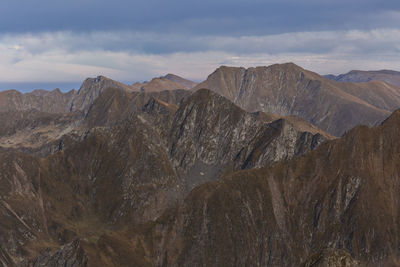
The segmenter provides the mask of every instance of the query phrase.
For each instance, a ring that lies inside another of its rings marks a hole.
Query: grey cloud
[[[78,51],[90,51],[100,50],[117,52],[121,51],[135,53],[164,55],[162,54],[216,51],[222,51],[239,55],[262,53],[274,54],[287,53],[308,53],[312,54],[325,53],[351,53],[355,55],[363,55],[377,53],[393,54],[398,52],[400,40],[400,29],[379,29],[381,30],[361,31],[356,30],[346,31],[302,32],[257,36],[214,36],[206,35],[188,36],[181,34],[161,34],[124,31],[114,32],[96,32],[84,33],[62,32],[51,33],[7,35],[0,38],[0,42],[9,47],[19,48],[13,52],[20,54],[25,51],[31,54],[39,54],[53,50]]]
[[[201,80],[221,64],[246,67],[292,61],[306,68],[322,73],[337,73],[345,72],[353,68],[362,69],[377,69],[381,68],[400,69],[400,45],[400,29],[380,29],[369,31],[339,31],[305,32],[257,36],[194,36],[189,39],[181,34],[164,34],[129,32],[130,31],[80,33],[64,32],[29,34],[11,34],[0,37],[0,82],[78,82],[89,76],[105,75],[118,80],[125,81],[145,80],[171,72],[195,80]],[[143,49],[151,44],[169,47],[164,53],[152,53]],[[188,50],[174,49],[178,43]]]
[[[58,0],[18,0],[14,1],[1,1],[0,6],[0,32],[31,32],[54,31],[108,31],[119,30],[140,31],[162,33],[178,33],[188,35],[227,35],[232,36],[273,34],[285,32],[361,29],[367,30],[379,27],[390,27],[394,25],[395,19],[383,14],[400,10],[400,4],[398,0],[354,0],[350,1],[340,0],[333,1],[329,0],[322,1],[308,0],[303,1],[293,0],[278,1],[274,0],[263,1],[255,0],[218,0],[191,1],[175,0],[164,1],[158,0],[135,1],[117,0],[72,0],[68,1]]]

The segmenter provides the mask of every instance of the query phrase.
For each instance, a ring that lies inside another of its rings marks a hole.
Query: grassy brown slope
[[[398,245],[400,237],[399,197],[397,193],[400,189],[400,145],[398,138],[400,123],[400,111],[397,111],[380,126],[375,128],[357,127],[340,139],[328,142],[305,156],[277,164],[270,168],[237,172],[228,177],[224,181],[202,185],[193,190],[180,211],[176,213],[178,227],[174,230],[175,242],[173,247],[165,247],[166,255],[163,261],[172,266],[218,266],[222,264],[231,266],[240,265],[297,266],[325,248],[342,249],[358,260],[372,266],[383,264],[396,263],[399,256]]]

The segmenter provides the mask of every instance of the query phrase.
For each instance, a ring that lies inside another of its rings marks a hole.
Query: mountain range
[[[400,86],[400,72],[391,70],[369,71],[353,70],[345,74],[335,75],[324,75],[326,78],[337,81],[344,82],[362,82],[377,81],[381,81],[398,86]]]
[[[251,112],[262,111],[284,116],[293,115],[303,118],[314,125],[336,136],[340,136],[358,124],[363,124],[373,126],[381,122],[400,106],[400,91],[399,87],[379,81],[373,81],[365,83],[343,83],[330,80],[312,72],[306,70],[292,63],[286,64],[277,64],[270,66],[245,69],[246,68],[228,67],[222,66],[214,72],[203,82],[196,86],[194,90],[201,88],[208,88],[226,97],[241,107]]]
[[[172,74],[129,86],[102,76],[86,79],[79,90],[67,92],[38,90],[24,94],[12,90],[0,92],[0,266],[396,266],[400,261],[399,175],[400,145],[398,138],[400,123],[400,88],[395,85],[375,80],[359,83],[333,81],[291,63],[246,69],[221,66],[200,85]]]

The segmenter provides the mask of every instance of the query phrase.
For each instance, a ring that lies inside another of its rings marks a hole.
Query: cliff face
[[[129,86],[113,80],[107,78],[103,76],[99,76],[95,78],[89,78],[84,81],[79,90],[74,97],[69,108],[69,111],[74,111],[79,110],[87,113],[89,108],[93,103],[101,94],[104,89],[109,88],[115,88],[132,92],[133,88]]]
[[[171,146],[170,153],[172,162],[182,176],[185,177],[186,187],[190,189],[203,182],[217,179],[222,175],[237,170],[265,166],[310,151],[329,137],[316,133],[302,132],[286,119],[281,119],[268,123],[261,120],[254,114],[249,113],[236,106],[227,99],[207,89],[201,89],[196,92],[183,103],[177,111],[171,129]]]
[[[380,82],[362,83],[339,83],[324,78],[315,73],[305,70],[291,63],[279,65],[278,64],[267,67],[248,68],[220,67],[203,82],[196,86],[193,90],[208,88],[226,97],[242,108],[251,112],[258,111],[263,111],[283,116],[292,115],[298,116],[334,135],[339,136],[356,125],[361,124],[373,125],[385,119],[392,111],[400,106],[400,88]]]

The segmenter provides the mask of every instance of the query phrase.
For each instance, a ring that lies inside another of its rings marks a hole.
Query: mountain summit
[[[173,74],[167,74],[166,76],[158,77],[159,78],[154,78],[149,82],[137,83],[133,84],[133,88],[138,91],[145,92],[154,92],[166,90],[185,89],[189,89],[193,88],[196,84],[196,83]]]
[[[263,111],[284,116],[291,115],[299,116],[322,129],[334,135],[339,136],[356,125],[361,124],[374,125],[383,120],[395,109],[400,106],[400,88],[395,86],[380,82],[360,83],[341,83],[329,80],[315,73],[306,70],[292,63],[270,65],[269,67],[243,68],[222,66],[212,73],[208,78],[193,89],[208,88],[226,97],[241,107],[251,112],[258,111]]]

